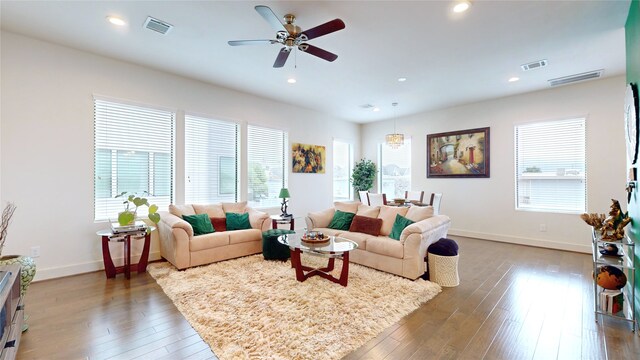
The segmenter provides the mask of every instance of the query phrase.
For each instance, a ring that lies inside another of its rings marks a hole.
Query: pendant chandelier
[[[387,145],[393,149],[397,149],[403,145],[404,145],[404,135],[396,132],[396,119],[395,108],[398,104],[399,103],[395,102],[391,104],[394,108],[394,129],[393,133],[385,135],[385,142]]]

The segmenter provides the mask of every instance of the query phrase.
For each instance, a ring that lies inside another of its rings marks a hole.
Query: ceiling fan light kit
[[[325,50],[306,43],[306,41],[338,31],[345,28],[344,22],[340,19],[335,19],[310,29],[304,31],[298,26],[294,24],[296,17],[292,14],[286,14],[283,18],[284,24],[269,7],[263,5],[259,5],[254,8],[272,27],[276,32],[276,38],[265,40],[241,40],[227,41],[230,46],[248,45],[279,44],[283,45],[277,56],[273,66],[275,68],[280,68],[284,66],[292,50],[297,49],[301,51],[315,56],[327,61],[332,62],[337,59],[337,55]]]

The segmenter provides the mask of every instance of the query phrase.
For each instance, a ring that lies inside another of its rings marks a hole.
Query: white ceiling
[[[548,79],[602,69],[605,77],[625,74],[624,25],[631,1],[501,1],[475,0],[467,13],[455,14],[451,11],[454,1],[82,1],[2,1],[0,5],[2,29],[178,74],[279,101],[317,110],[339,118],[362,123],[489,99],[548,88]],[[254,5],[268,5],[279,17],[289,12],[297,16],[296,24],[304,30],[336,18],[343,19],[346,29],[309,41],[309,43],[340,55],[335,62],[330,63],[305,53],[291,54],[285,67],[275,70],[272,66],[281,45],[230,47],[227,40],[274,39],[275,33],[266,21],[254,10]],[[143,23],[149,15],[176,26],[165,36],[143,28]],[[522,73],[519,65],[546,58],[550,64],[545,68]],[[109,15],[117,15],[129,22],[126,28],[116,28],[104,19]],[[381,107],[380,113],[362,109],[363,103]],[[285,80],[294,75],[298,82],[292,85]],[[521,77],[520,82],[506,82],[512,76]],[[394,114],[391,102],[400,102]],[[396,79],[401,76],[409,79],[401,84]]]

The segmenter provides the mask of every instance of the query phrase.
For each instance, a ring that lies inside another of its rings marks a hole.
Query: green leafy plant
[[[124,211],[118,214],[118,221],[120,225],[125,225],[133,223],[137,215],[138,208],[143,205],[148,207],[148,219],[157,224],[160,220],[160,215],[157,213],[158,209],[157,205],[149,203],[147,198],[133,194],[127,195],[129,192],[123,192],[115,196],[115,198],[127,198],[122,202],[125,207]],[[142,195],[152,195],[145,191]]]
[[[355,164],[352,175],[350,179],[352,185],[356,191],[365,191],[370,190],[373,186],[374,179],[377,171],[376,164],[370,160],[363,158]]]

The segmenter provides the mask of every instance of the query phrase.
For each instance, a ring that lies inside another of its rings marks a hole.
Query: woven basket
[[[459,285],[458,264],[459,255],[453,256],[442,256],[428,253],[428,257],[429,277],[430,281],[434,282],[444,287],[454,287]]]

